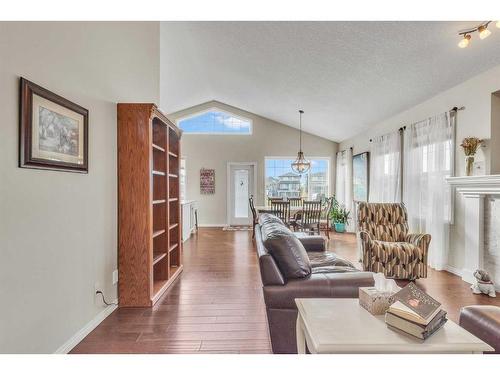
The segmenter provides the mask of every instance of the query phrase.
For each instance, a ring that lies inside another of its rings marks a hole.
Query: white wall
[[[193,135],[183,134],[181,142],[181,149],[182,157],[186,158],[187,185],[186,198],[198,201],[198,217],[200,225],[222,225],[226,224],[227,179],[227,162],[257,162],[257,184],[256,205],[264,204],[264,160],[266,156],[287,156],[296,157],[299,133],[297,129],[290,127],[225,104],[216,102],[209,102],[169,115],[173,121],[189,114],[216,107],[253,120],[253,135],[241,136]],[[303,150],[307,158],[318,157],[330,157],[330,180],[331,194],[334,190],[335,155],[338,144],[329,140],[312,135],[303,133]],[[214,195],[200,195],[199,174],[201,168],[215,168],[216,187]],[[169,99],[162,96],[162,105]]]
[[[457,128],[456,175],[464,175],[465,159],[463,152],[459,146],[462,139],[468,136],[474,136],[490,140],[492,135],[491,126],[491,112],[492,94],[500,89],[500,65],[488,71],[474,77],[420,104],[372,126],[366,131],[354,137],[341,142],[339,149],[343,150],[352,146],[355,154],[369,150],[369,138],[395,130],[404,125],[413,123],[455,107],[466,106],[465,110],[458,112]],[[452,227],[449,263],[451,267],[461,269],[463,265],[465,240],[463,231],[464,225],[464,204],[462,195],[456,195],[455,222]],[[490,155],[493,151],[490,144],[497,144],[498,140],[494,140],[488,143],[488,147],[480,150],[476,159],[485,160],[487,172],[489,172],[491,161]]]
[[[1,22],[0,27],[0,99],[2,115],[0,130],[0,352],[49,353],[57,349],[104,309],[103,305],[94,302],[94,284],[98,282],[109,300],[116,300],[116,286],[112,286],[112,271],[117,268],[117,177],[116,102],[159,102],[159,23],[59,23],[53,22],[39,23]],[[18,168],[18,119],[19,75],[24,77],[89,109],[89,174],[79,174]]]

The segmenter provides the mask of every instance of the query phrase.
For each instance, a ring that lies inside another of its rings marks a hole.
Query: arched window
[[[202,112],[199,112],[177,120],[178,126],[182,129],[185,134],[207,134],[230,135],[252,135],[252,120],[215,108],[213,108]]]

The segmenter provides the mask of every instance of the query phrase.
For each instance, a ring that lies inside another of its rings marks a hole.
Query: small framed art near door
[[[20,115],[19,138],[19,168],[30,168],[56,170],[83,173],[88,173],[88,110],[60,96],[21,77],[20,82]]]

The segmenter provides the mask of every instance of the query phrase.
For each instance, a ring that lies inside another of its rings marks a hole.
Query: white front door
[[[249,197],[254,194],[255,164],[235,163],[229,163],[228,167],[229,177],[229,182],[228,186],[229,190],[228,199],[228,225],[251,225],[252,221],[252,213],[249,206]]]

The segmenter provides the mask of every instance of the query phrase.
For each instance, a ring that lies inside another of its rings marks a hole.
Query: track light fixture
[[[469,34],[464,34],[463,37],[458,44],[459,47],[461,48],[465,48],[469,45],[471,37],[471,35]]]
[[[464,30],[463,30],[458,33],[462,38],[458,44],[458,47],[465,48],[469,46],[473,33],[477,32],[481,41],[491,35],[491,31],[487,28],[492,21],[486,21],[476,27]],[[496,21],[496,27],[500,29],[500,21]]]
[[[490,32],[487,28],[487,24],[486,26],[482,25],[484,26],[480,26],[478,29],[480,39],[484,39],[491,35],[491,30]]]

